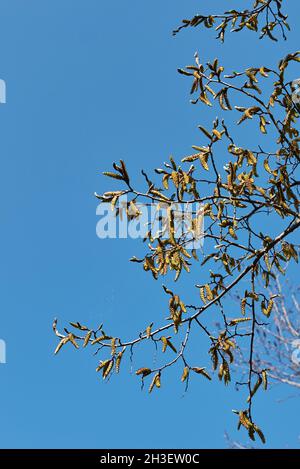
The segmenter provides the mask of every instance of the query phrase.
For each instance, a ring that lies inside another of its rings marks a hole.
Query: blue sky
[[[176,372],[170,372],[160,391],[150,396],[140,390],[139,380],[129,373],[128,363],[120,376],[105,384],[95,372],[96,360],[88,351],[78,352],[67,349],[57,356],[52,356],[56,341],[51,330],[52,319],[57,316],[62,324],[74,319],[94,326],[104,321],[110,330],[123,330],[123,337],[132,337],[155,317],[165,317],[167,303],[160,282],[155,282],[135,264],[128,263],[128,259],[141,251],[140,243],[132,240],[99,240],[96,236],[96,202],[92,192],[108,190],[108,183],[101,175],[116,159],[125,158],[130,172],[159,166],[171,154],[178,158],[190,152],[191,145],[197,143],[199,123],[209,121],[203,107],[189,105],[189,83],[175,72],[177,68],[192,63],[195,49],[205,61],[218,56],[229,71],[255,64],[275,65],[280,57],[299,48],[296,19],[299,15],[298,2],[289,2],[290,23],[293,28],[286,43],[259,42],[251,32],[229,37],[224,45],[214,40],[214,31],[184,31],[174,39],[170,32],[181,20],[207,8],[202,1],[158,0],[104,1],[90,0],[1,0],[0,77],[7,83],[7,103],[0,106],[1,149],[0,196],[1,203],[0,336],[7,343],[7,365],[0,365],[1,428],[0,448],[100,448],[111,447],[210,448],[225,447],[224,430],[236,438],[236,420],[230,409],[241,406],[244,396],[215,383],[193,378],[188,394],[184,394]],[[257,400],[256,418],[268,437],[268,447],[299,447],[299,401],[293,398],[278,405],[277,397],[291,394],[292,390],[277,388]],[[225,1],[214,1],[214,11],[229,7]],[[152,351],[135,357],[137,367]],[[185,284],[186,295],[195,296],[194,287]],[[199,347],[199,359],[206,360],[205,345]],[[242,136],[247,143],[251,137],[245,128]]]

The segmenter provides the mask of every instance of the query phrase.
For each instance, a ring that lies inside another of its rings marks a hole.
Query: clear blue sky
[[[298,2],[288,2],[292,30],[287,43],[260,42],[250,33],[230,36],[224,46],[215,41],[213,31],[185,31],[174,39],[170,32],[182,19],[207,8],[206,3],[194,0],[130,0],[1,0],[0,5],[0,77],[7,82],[7,104],[0,106],[1,149],[0,194],[1,211],[0,318],[0,337],[7,342],[7,365],[0,365],[0,413],[1,417],[0,448],[116,447],[205,448],[225,447],[224,429],[235,437],[236,420],[230,409],[241,406],[244,397],[232,389],[194,378],[185,397],[175,371],[170,373],[160,392],[150,395],[140,391],[139,380],[125,370],[107,384],[95,373],[96,360],[89,351],[75,352],[69,349],[54,358],[53,353],[56,342],[51,330],[52,319],[58,315],[61,324],[74,319],[94,326],[104,321],[110,330],[123,330],[123,335],[129,338],[147,324],[152,316],[165,317],[166,301],[160,282],[156,283],[135,264],[128,263],[128,259],[141,250],[134,241],[100,241],[96,236],[96,203],[92,192],[107,190],[107,183],[99,173],[109,168],[112,161],[123,158],[127,161],[129,170],[159,166],[172,153],[179,158],[188,153],[198,137],[197,125],[207,119],[204,108],[190,106],[187,81],[177,74],[176,69],[192,62],[195,49],[206,60],[219,56],[229,71],[255,64],[275,65],[280,57],[299,48]],[[293,393],[288,389],[278,388],[258,398],[256,411],[259,423],[268,436],[268,447],[297,447],[299,430],[299,401],[295,398],[280,404],[275,402],[279,395]],[[215,11],[228,7],[228,1],[213,1]],[[199,359],[206,359],[205,348],[199,348]],[[185,286],[186,294],[195,295],[194,288]],[[250,139],[245,127],[244,139]]]

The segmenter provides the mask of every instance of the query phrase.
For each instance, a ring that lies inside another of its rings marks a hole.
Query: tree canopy
[[[178,69],[183,78],[190,81],[192,104],[202,106],[216,106],[221,117],[215,118],[209,128],[199,125],[199,142],[192,146],[193,151],[177,162],[172,157],[151,175],[142,172],[141,187],[135,187],[123,161],[113,163],[113,171],[103,173],[119,186],[96,196],[101,203],[110,204],[116,216],[127,217],[129,223],[134,223],[141,215],[141,206],[155,205],[164,213],[161,218],[162,229],[154,232],[150,225],[145,237],[145,255],[141,258],[133,257],[131,261],[137,263],[156,280],[172,271],[177,281],[190,282],[186,273],[200,263],[199,277],[206,280],[195,286],[199,291],[199,304],[190,304],[188,298],[181,298],[176,292],[164,285],[164,290],[168,299],[169,316],[155,327],[150,318],[145,319],[145,328],[132,339],[125,340],[107,332],[104,324],[96,328],[75,322],[60,332],[55,319],[53,327],[59,340],[55,353],[68,343],[77,348],[90,346],[101,359],[96,369],[106,380],[113,372],[118,374],[123,356],[130,356],[136,345],[150,341],[161,348],[162,354],[168,349],[172,350],[175,358],[156,366],[146,364],[135,372],[144,385],[147,380],[150,392],[163,384],[165,369],[178,365],[182,382],[188,383],[193,372],[211,381],[215,370],[219,380],[226,385],[231,381],[231,371],[240,343],[247,341],[247,376],[237,384],[247,390],[245,398],[245,407],[236,411],[239,427],[244,427],[253,441],[257,435],[265,443],[265,437],[253,414],[254,396],[258,390],[267,389],[269,368],[254,360],[257,335],[262,327],[272,319],[272,311],[279,295],[271,293],[270,286],[280,273],[284,275],[288,262],[298,260],[298,246],[292,241],[300,225],[299,212],[299,181],[298,176],[300,156],[298,123],[299,115],[298,95],[288,73],[290,64],[300,62],[300,51],[293,51],[280,60],[277,68],[272,68],[267,64],[256,64],[242,71],[226,72],[220,58],[203,63],[197,53],[192,64]],[[186,20],[172,33],[176,35],[184,29],[202,27],[217,30],[217,39],[226,40],[226,33],[238,34],[247,29],[259,34],[262,40],[276,41],[286,37],[289,27],[282,0],[256,0],[250,10],[230,10],[222,14],[198,15]],[[194,363],[188,353],[191,331],[196,334],[203,334],[207,339],[210,363]],[[192,207],[190,221],[179,234],[177,228],[179,207]],[[253,147],[243,146],[240,142],[239,125],[249,125],[253,136]],[[206,314],[213,308],[219,314],[220,328],[211,331],[205,322]],[[237,288],[240,313],[234,316],[224,301]],[[200,238],[205,244],[201,257],[196,242]],[[277,231],[264,221],[266,216],[271,217]],[[218,156],[221,152],[227,163],[220,165]],[[179,347],[175,346],[176,335],[180,336]],[[125,196],[126,204],[120,204]]]

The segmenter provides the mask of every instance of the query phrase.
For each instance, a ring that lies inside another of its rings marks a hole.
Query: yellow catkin
[[[98,372],[102,369],[107,366],[110,361],[110,359],[106,360],[101,362],[100,363],[96,369],[96,372]]]
[[[252,424],[250,420],[248,418],[245,411],[240,411],[242,412],[239,412],[240,423],[247,429],[251,428]]]
[[[116,338],[112,338],[111,341],[111,355],[114,356],[116,352]]]
[[[146,329],[146,335],[148,339],[152,336],[151,335],[152,325],[149,325]]]
[[[160,374],[161,373],[157,373],[153,378],[149,387],[149,393],[151,393],[154,387],[160,388],[161,387]]]
[[[86,347],[88,344],[90,340],[92,333],[92,331],[89,331],[86,335],[84,340],[83,347]]]
[[[206,303],[205,292],[204,294],[204,289],[202,286],[200,289],[200,298],[202,299],[203,303]]]
[[[143,367],[144,368],[141,368],[136,371],[136,375],[142,375],[142,377],[144,377],[150,374],[151,374],[151,369]]]
[[[103,379],[106,379],[110,373],[113,367],[113,362],[114,364],[113,360],[110,360],[106,367],[103,368]]]
[[[188,379],[189,373],[189,368],[187,367],[185,367],[183,371],[183,373],[181,377],[181,381],[183,382],[186,381],[187,377]]]
[[[166,350],[168,345],[168,341],[166,337],[161,337],[160,341],[161,340],[163,344],[162,352],[164,353]]]
[[[122,351],[118,353],[116,360],[116,373],[119,373],[120,369],[120,366],[124,351]]]
[[[268,381],[267,372],[266,370],[263,370],[261,374],[262,378],[263,386],[264,390],[267,390],[268,385]]]
[[[210,301],[213,299],[213,294],[209,285],[207,283],[205,286],[207,299]]]

